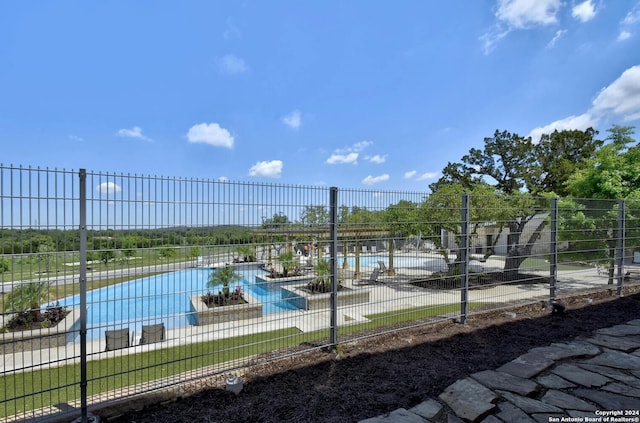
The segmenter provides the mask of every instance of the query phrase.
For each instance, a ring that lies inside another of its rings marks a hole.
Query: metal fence
[[[2,284],[0,346],[3,362],[0,378],[0,422],[86,415],[92,407],[211,376],[227,377],[254,364],[322,348],[334,348],[343,342],[451,319],[463,322],[472,313],[610,289],[620,296],[625,284],[634,283],[640,209],[634,201],[487,196],[471,197],[462,193],[427,193],[293,186],[0,166],[0,280]]]

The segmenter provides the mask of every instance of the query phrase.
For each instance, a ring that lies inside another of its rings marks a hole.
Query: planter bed
[[[79,328],[80,310],[78,307],[70,310],[69,314],[61,321],[56,326],[48,328],[39,328],[31,330],[10,332],[0,334],[0,354],[11,354],[49,348],[55,348],[65,346],[67,342],[72,342],[76,336]]]
[[[263,305],[255,300],[252,296],[244,292],[242,297],[248,302],[243,304],[209,307],[201,300],[201,295],[196,295],[190,296],[191,308],[195,318],[195,325],[204,325],[262,317],[263,313]]]
[[[311,311],[325,309],[330,307],[330,297],[331,293],[312,293],[300,287],[283,287],[282,289],[288,292],[289,301],[299,308],[305,310]],[[367,290],[352,290],[348,288],[344,288],[337,293],[337,300],[338,306],[345,306],[366,303],[370,302],[370,292]]]
[[[283,285],[289,285],[294,284],[298,285],[301,283],[306,283],[314,279],[315,279],[315,275],[311,274],[285,277],[273,278],[269,277],[266,273],[262,275],[256,275],[255,280],[256,284],[277,283]]]

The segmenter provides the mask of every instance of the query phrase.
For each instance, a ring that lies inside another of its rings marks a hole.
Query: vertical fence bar
[[[617,275],[617,295],[622,297],[622,292],[624,276],[624,260],[625,238],[625,204],[624,200],[618,200],[618,232],[616,253]]]
[[[556,290],[558,263],[558,242],[557,244],[558,236],[558,198],[554,197],[552,200],[552,206],[550,220],[551,218],[550,227],[550,301],[554,301],[556,298]]]
[[[86,284],[87,260],[87,233],[86,204],[87,200],[86,193],[86,169],[80,169],[79,174],[79,217],[80,221],[79,234],[79,254],[80,266],[79,270],[80,296],[80,367],[81,415],[81,422],[86,423],[88,415],[87,410],[87,389],[88,385],[87,378],[87,327]]]
[[[469,244],[469,235],[468,231],[470,223],[469,220],[469,194],[462,194],[461,217],[461,242],[460,249],[461,281],[462,285],[461,292],[461,316],[460,323],[465,324],[468,313],[469,274],[468,260]]]
[[[331,310],[330,327],[330,348],[335,351],[337,347],[337,303],[338,280],[337,257],[337,249],[338,237],[337,224],[338,220],[337,215],[338,202],[337,197],[338,191],[338,187],[330,187],[330,231],[331,245],[330,249],[331,279],[331,289],[330,304]]]

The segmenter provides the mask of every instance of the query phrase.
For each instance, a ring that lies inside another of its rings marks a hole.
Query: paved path
[[[490,423],[583,422],[640,422],[640,318],[626,324],[598,330],[592,337],[536,348],[495,370],[487,370],[475,373],[450,385],[436,399],[429,399],[408,410],[402,408],[385,415],[363,420],[359,423],[405,423],[444,422],[451,423],[474,422]]]

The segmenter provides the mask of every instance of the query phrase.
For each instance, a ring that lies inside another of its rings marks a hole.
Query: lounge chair
[[[386,265],[383,261],[379,261],[377,262],[379,266],[379,270],[381,274],[385,274],[388,273],[388,269]]]
[[[105,330],[106,347],[106,351],[109,351],[119,349],[126,348],[130,346],[129,333],[129,328],[123,328],[125,329],[111,330]]]
[[[140,340],[140,344],[148,344],[163,341],[165,337],[165,327],[163,322],[158,324],[148,325],[142,325],[142,334]]]
[[[371,276],[367,279],[360,279],[353,281],[354,285],[364,285],[377,284],[381,282],[378,279],[380,273],[380,269],[374,269],[372,272]]]

